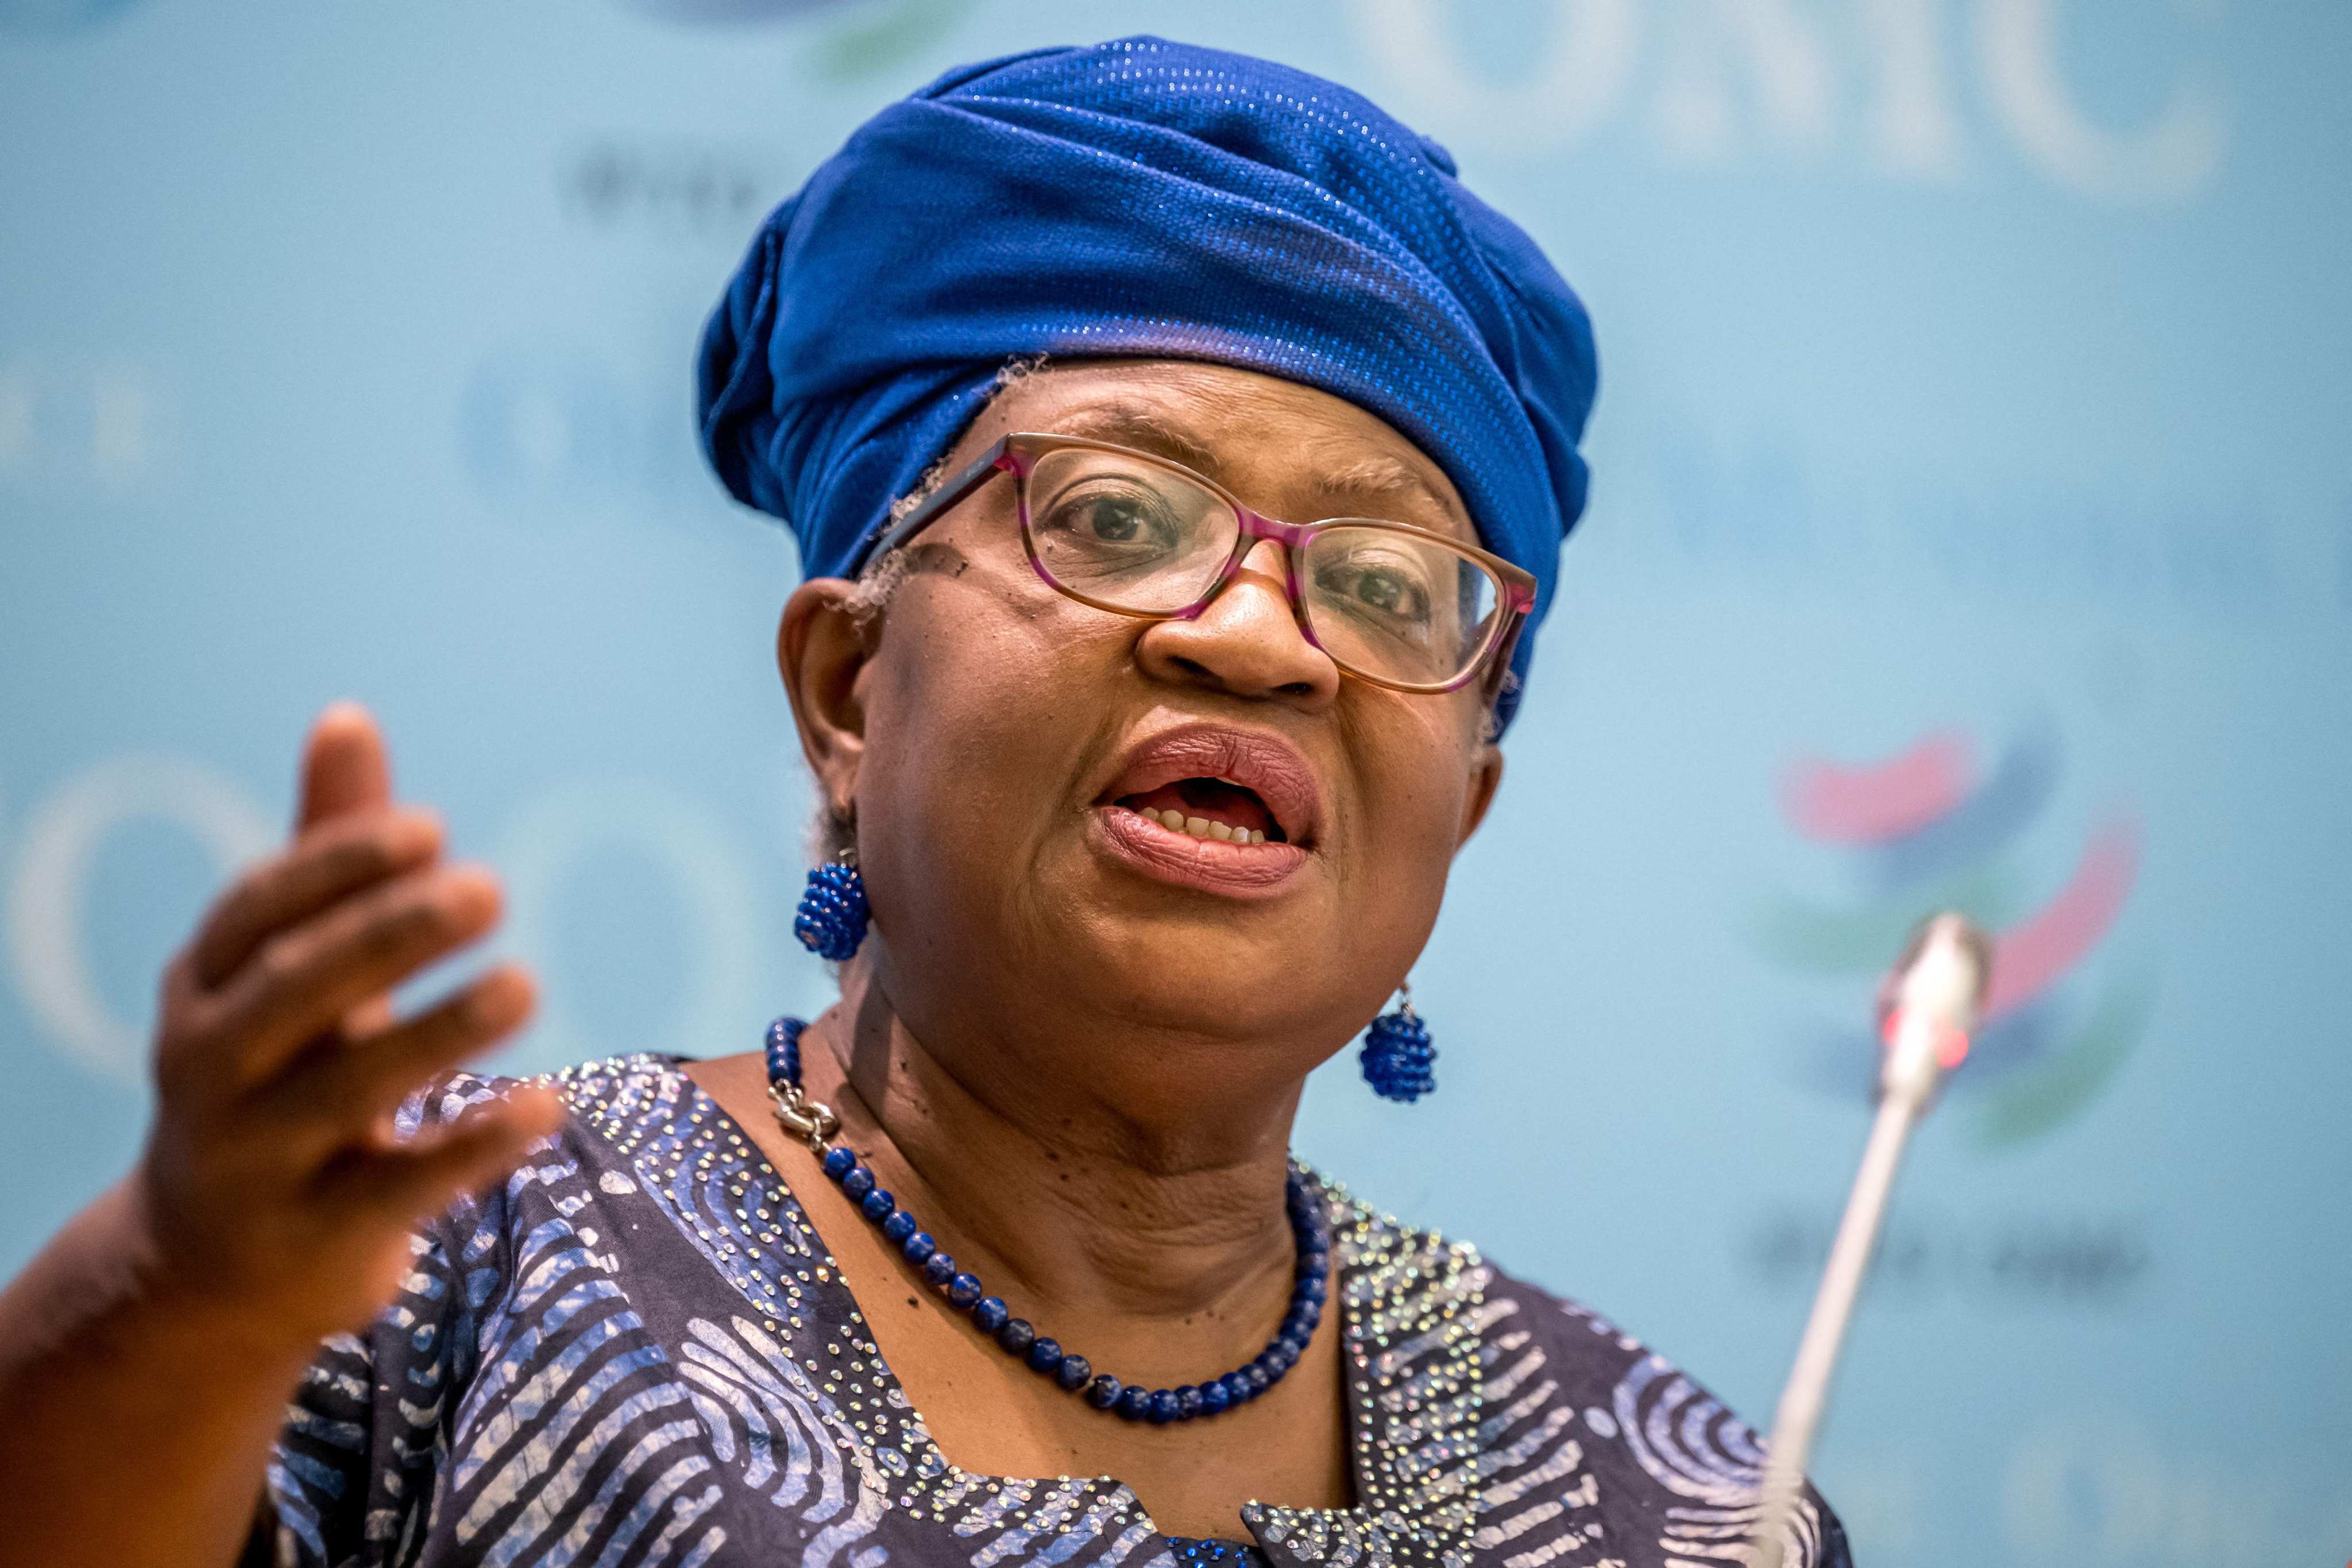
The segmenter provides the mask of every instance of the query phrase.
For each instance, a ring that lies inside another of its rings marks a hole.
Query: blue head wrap
[[[1463,188],[1446,153],[1346,88],[1295,69],[1244,56],[1140,37],[1091,47],[1045,49],[957,69],[872,118],[767,220],[707,327],[698,366],[701,433],[710,462],[734,496],[792,526],[808,574],[849,575],[861,564],[896,499],[912,489],[989,399],[1003,364],[1027,355],[1185,357],[1243,367],[1320,388],[1374,413],[1413,441],[1449,474],[1486,545],[1538,578],[1538,605],[1513,663],[1523,676],[1556,581],[1559,544],[1585,506],[1589,473],[1577,447],[1596,390],[1596,353],[1584,308],[1526,234]],[[1511,682],[1497,717],[1507,722],[1518,693]]]

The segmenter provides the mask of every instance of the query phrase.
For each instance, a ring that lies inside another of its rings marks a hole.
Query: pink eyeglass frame
[[[904,544],[1002,471],[1015,475],[1018,521],[1024,554],[1041,581],[1065,596],[1108,613],[1142,620],[1196,619],[1236,575],[1256,540],[1273,540],[1284,548],[1286,595],[1301,636],[1347,673],[1373,685],[1410,694],[1451,693],[1486,676],[1493,696],[1508,667],[1509,654],[1538,597],[1534,575],[1512,563],[1433,529],[1381,518],[1333,518],[1299,525],[1270,518],[1249,508],[1217,482],[1155,453],[1086,437],[1017,431],[1001,438],[882,534],[867,559],[876,560]],[[1037,553],[1028,506],[1027,481],[1038,458],[1050,451],[1072,447],[1133,458],[1178,474],[1213,494],[1234,511],[1241,524],[1233,549],[1208,587],[1192,603],[1174,611],[1142,611],[1094,599],[1055,578]],[[1484,647],[1458,677],[1441,684],[1403,682],[1360,670],[1333,655],[1317,636],[1307,615],[1298,567],[1307,543],[1318,531],[1338,525],[1375,527],[1431,540],[1483,564],[1500,584],[1502,608]]]

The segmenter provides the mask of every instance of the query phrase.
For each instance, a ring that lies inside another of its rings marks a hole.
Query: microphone
[[[1955,911],[1931,915],[1917,927],[1878,994],[1883,1054],[1877,1114],[1779,1407],[1768,1446],[1752,1560],[1755,1568],[1781,1568],[1788,1545],[1797,1534],[1797,1513],[1806,1463],[1854,1301],[1872,1253],[1907,1134],[1931,1104],[1944,1074],[1963,1061],[1990,977],[1991,944],[1981,930]]]

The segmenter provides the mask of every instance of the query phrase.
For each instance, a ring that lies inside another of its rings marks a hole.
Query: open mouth
[[[1091,819],[1096,844],[1103,852],[1145,877],[1223,896],[1245,899],[1278,897],[1313,862],[1323,819],[1321,792],[1312,767],[1299,750],[1279,734],[1255,728],[1194,721],[1175,726],[1140,740],[1096,798]]]
[[[1172,831],[1194,837],[1243,845],[1286,844],[1290,838],[1275,813],[1254,789],[1228,779],[1212,776],[1191,776],[1167,782],[1150,789],[1118,797],[1112,804]]]

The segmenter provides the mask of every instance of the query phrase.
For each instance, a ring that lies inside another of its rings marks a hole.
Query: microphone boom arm
[[[1909,1131],[1928,1108],[1943,1074],[1963,1058],[1990,977],[1990,944],[1980,931],[1957,913],[1933,915],[1918,928],[1882,993],[1884,1057],[1879,1109],[1776,1415],[1768,1447],[1752,1561],[1757,1568],[1782,1568],[1786,1544],[1793,1531],[1807,1461],[1856,1298],[1869,1263]]]

